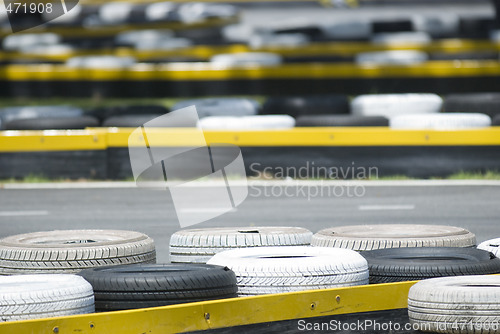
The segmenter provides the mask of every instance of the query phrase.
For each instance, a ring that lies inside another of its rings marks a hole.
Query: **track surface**
[[[278,226],[299,226],[307,228],[314,232],[327,227],[351,224],[400,223],[440,224],[461,226],[469,229],[477,235],[478,242],[500,236],[500,182],[478,182],[473,185],[467,182],[364,182],[352,184],[311,182],[307,184],[292,182],[287,186],[282,183],[270,183],[266,186],[251,185],[246,201],[235,210],[212,220],[189,228],[201,228],[221,226]],[[134,183],[117,184],[113,188],[81,189],[0,189],[0,237],[22,233],[46,230],[91,228],[136,230],[147,234],[154,238],[157,246],[158,262],[168,262],[168,246],[170,235],[180,229],[172,201],[167,191],[135,188]],[[38,188],[45,186],[33,185]]]

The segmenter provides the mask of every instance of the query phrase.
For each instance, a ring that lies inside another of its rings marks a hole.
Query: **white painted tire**
[[[4,50],[19,50],[31,47],[38,46],[43,46],[59,44],[61,41],[61,37],[54,33],[42,33],[38,34],[11,34],[5,37],[2,42],[2,46]]]
[[[169,2],[162,2],[152,3],[148,4],[145,10],[145,18],[149,21],[159,21],[168,19],[169,16],[175,12],[177,5],[173,2],[167,1]]]
[[[417,31],[425,32],[434,37],[448,37],[457,36],[459,32],[459,17],[456,15],[441,15],[437,16],[416,16],[412,18],[413,27]]]
[[[84,269],[104,266],[140,263],[154,263],[157,259],[153,240],[146,235],[135,231],[107,230],[58,230],[23,234],[6,237],[0,240],[0,275],[28,274],[41,273],[75,273]]]
[[[366,52],[358,53],[355,58],[355,62],[359,65],[411,65],[420,64],[428,61],[429,57],[425,52],[410,50],[393,50],[391,51],[386,51]]]
[[[369,39],[372,34],[372,23],[368,21],[361,21],[337,22],[330,24],[326,24],[322,26],[322,31],[325,36],[334,39],[344,40],[361,39]]]
[[[343,226],[324,229],[314,234],[311,241],[311,245],[317,247],[333,247],[344,248],[361,251],[390,248],[413,247],[470,247],[475,246],[476,238],[474,234],[463,228],[451,226],[431,225],[395,224],[383,224],[381,225],[361,225]]]
[[[409,45],[407,44],[416,45],[424,45],[428,44],[433,40],[428,33],[422,32],[396,32],[392,33],[379,33],[374,35],[371,40],[373,44],[392,45]]]
[[[114,39],[115,43],[135,45],[138,41],[150,41],[154,42],[174,37],[173,31],[166,29],[159,30],[151,29],[146,30],[132,30],[123,32],[116,35]]]
[[[491,119],[488,115],[476,113],[444,113],[442,114],[419,114],[395,116],[390,119],[390,128],[395,129],[413,129],[446,130],[453,130],[468,129],[490,127],[491,125]]]
[[[114,24],[125,23],[128,19],[132,11],[134,6],[132,3],[122,2],[109,2],[101,5],[98,12],[99,18],[103,23],[110,24]]]
[[[480,249],[493,253],[496,257],[500,257],[500,238],[496,238],[494,239],[488,240],[481,243],[476,247]]]
[[[202,99],[191,99],[178,102],[170,109],[177,110],[189,107],[195,105],[199,118],[203,118],[211,116],[249,116],[256,115],[260,107],[258,102],[256,100],[244,98],[206,98]]]
[[[278,54],[263,52],[249,52],[245,53],[223,54],[213,56],[210,61],[214,66],[223,67],[252,66],[276,66],[282,64],[282,57]]]
[[[442,98],[436,94],[418,93],[412,93],[408,94],[385,94],[361,95],[355,98],[351,102],[351,114],[359,116],[383,116],[389,118],[399,115],[418,114],[428,114],[439,113],[442,108],[443,102]]]
[[[410,288],[408,299],[408,314],[411,323],[421,331],[437,333],[498,333],[500,329],[500,276],[494,275],[477,275],[473,276],[460,276],[428,279],[419,282]]]
[[[245,296],[319,289],[324,289],[368,284],[368,266],[366,260],[360,255],[352,250],[333,248],[316,248],[304,246],[296,247],[262,247],[232,250],[217,254],[206,263],[229,267],[236,274],[239,296]]]
[[[92,69],[114,69],[127,68],[132,66],[136,64],[135,58],[131,57],[105,56],[80,56],[69,58],[66,62],[66,66],[75,68]]]
[[[286,115],[258,115],[256,116],[243,116],[239,117],[223,116],[217,116],[207,117],[200,119],[199,124],[200,127],[205,130],[259,130],[282,129],[289,129],[295,127],[295,120],[292,116]]]
[[[38,275],[6,276],[0,277],[0,322],[32,319],[90,313],[94,313],[94,298],[92,286],[86,280],[79,276],[73,275],[59,275]]]
[[[265,226],[261,227],[250,227],[216,228],[181,230],[172,235],[170,241],[170,261],[176,263],[205,263],[213,256],[218,253],[229,250],[239,248],[271,246],[305,246],[310,245],[312,234],[309,230],[297,227],[272,227]]]
[[[249,43],[250,47],[254,49],[266,48],[281,47],[294,47],[301,46],[309,44],[309,39],[306,34],[296,33],[290,33],[288,34],[260,34],[254,35],[250,38]]]

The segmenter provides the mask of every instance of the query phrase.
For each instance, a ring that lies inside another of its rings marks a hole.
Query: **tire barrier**
[[[373,250],[361,253],[368,262],[370,273],[370,283],[385,283],[427,279],[428,278],[450,276],[477,275],[495,274],[500,272],[500,259],[495,257],[490,253],[486,251],[473,248],[439,247],[419,247],[415,248],[394,248]]]
[[[243,53],[225,54],[221,54],[211,57],[210,61],[214,66],[219,67],[227,67],[250,66],[276,66],[282,64],[282,57],[279,55],[274,53],[256,52],[241,52]]]
[[[261,34],[253,35],[248,42],[250,47],[253,49],[257,49],[269,47],[294,47],[301,46],[309,44],[309,39],[306,34],[296,33],[290,33],[286,34]]]
[[[21,51],[26,50],[32,47],[41,46],[48,46],[55,45],[61,42],[61,38],[59,35],[52,33],[44,33],[40,34],[12,34],[5,37],[2,42],[2,49],[10,51]]]
[[[239,296],[246,296],[330,288],[363,285],[368,283],[368,268],[366,260],[359,254],[351,250],[330,248],[315,248],[304,246],[294,246],[292,247],[261,247],[231,250],[219,253],[209,260],[208,264],[225,266],[233,270],[236,276]]]
[[[385,127],[389,126],[389,121],[386,117],[380,116],[363,116],[341,115],[310,115],[306,116],[301,116],[296,119],[296,127],[366,127]]]
[[[368,40],[371,38],[373,29],[371,23],[366,21],[351,21],[347,22],[338,22],[327,24],[322,27],[322,31],[326,38],[333,40]]]
[[[118,106],[99,108],[91,110],[87,113],[89,114],[101,120],[102,120],[117,116],[129,116],[152,115],[163,115],[169,112],[170,110],[164,106],[158,105],[121,105],[123,106]]]
[[[442,98],[435,94],[378,94],[376,95],[362,95],[353,99],[351,103],[351,111],[353,115],[362,116],[384,116],[390,119],[395,116],[417,114],[432,114],[439,113],[442,107],[443,102]]]
[[[205,263],[216,254],[227,250],[251,247],[280,246],[306,246],[310,244],[312,233],[306,229],[297,227],[266,227],[268,226],[256,227],[226,228],[195,229],[178,231],[172,234],[170,241],[170,261],[174,263]]]
[[[142,114],[140,115],[135,115],[113,116],[105,119],[102,124],[103,127],[131,127],[135,128],[138,127],[143,126],[143,124],[152,120],[158,117],[162,116],[162,114]],[[167,127],[166,124],[155,123],[155,127]]]
[[[470,129],[491,127],[491,119],[488,115],[476,113],[448,113],[446,114],[421,114],[394,116],[390,120],[390,129],[421,129],[444,130],[449,130]]]
[[[205,130],[269,130],[290,129],[295,127],[295,119],[288,115],[257,115],[253,116],[241,116],[237,117],[233,116],[211,116],[200,119],[199,124],[200,127]]]
[[[172,110],[176,110],[185,108],[194,105],[200,118],[212,116],[247,116],[256,115],[260,108],[259,104],[256,100],[241,98],[210,98],[208,99],[202,99],[186,100],[176,103],[172,108]]]
[[[263,105],[261,113],[266,115],[285,114],[296,118],[305,115],[315,115],[348,114],[350,110],[350,106],[348,98],[346,95],[336,94],[331,95],[299,96],[269,97]]]
[[[146,41],[154,43],[167,39],[175,38],[172,30],[165,29],[157,30],[149,29],[147,30],[133,30],[122,32],[115,36],[114,40],[115,46],[135,46],[138,42],[142,41]]]
[[[500,243],[500,238],[496,238],[494,239],[488,240],[481,243],[476,247],[479,249],[484,250],[490,252],[496,256],[499,257],[500,253],[499,251]]]
[[[94,297],[92,287],[88,282],[81,277],[74,275],[53,274],[50,275],[0,276],[0,322],[45,318],[90,313],[94,313]]]
[[[60,230],[22,234],[7,237],[0,240],[0,275],[32,274],[39,273],[75,273],[88,268],[113,265],[141,263],[154,263],[156,259],[155,249],[153,240],[144,234],[132,231],[108,230]]]
[[[444,333],[493,333],[498,331],[497,327],[500,320],[500,315],[498,301],[500,297],[500,276],[492,275],[481,276],[476,275],[472,276],[466,276],[435,278],[421,281],[411,287],[408,296],[408,314],[411,323],[422,331]]]
[[[494,19],[490,17],[471,17],[461,17],[459,20],[459,33],[461,38],[482,39],[488,39],[490,31],[494,29]]]
[[[376,20],[372,22],[372,28],[374,33],[384,33],[403,32],[407,32],[413,31],[413,25],[411,20],[407,19],[403,19],[399,20]]]
[[[94,291],[96,311],[110,311],[143,308],[210,300],[236,297],[237,289],[235,274],[227,268],[213,265],[197,264],[186,265],[180,264],[136,264],[130,265],[88,269],[78,273],[93,286]]]
[[[81,56],[79,57],[75,57],[69,58],[66,62],[66,66],[70,68],[89,69],[123,69],[128,68],[136,63],[136,60],[132,57],[106,56]]]
[[[496,115],[493,119],[492,122],[492,126],[500,126],[500,115]]]
[[[427,61],[429,57],[425,52],[409,50],[395,50],[393,51],[362,52],[358,53],[355,57],[355,62],[360,65],[412,65],[419,64],[423,63]]]
[[[457,37],[459,34],[459,16],[451,14],[450,15],[428,16],[416,16],[412,18],[412,22],[414,30],[419,31],[425,32],[434,38],[446,38]]]
[[[467,93],[463,94],[452,94],[445,96],[444,100],[443,111],[446,113],[452,112],[453,113],[461,112],[466,113],[480,113],[485,114],[493,118],[498,115],[500,115],[500,93]]]
[[[371,40],[373,44],[392,45],[423,45],[430,44],[432,40],[429,34],[422,32],[399,32],[397,33],[380,33],[373,35]]]
[[[383,225],[358,225],[334,227],[322,230],[313,235],[311,245],[317,247],[334,247],[351,249],[357,251],[365,251],[390,248],[425,247],[471,247],[476,245],[476,238],[474,234],[463,228],[451,226],[429,225],[395,224],[385,224]]]
[[[83,116],[79,117],[63,117],[37,118],[17,119],[5,123],[4,130],[51,130],[58,129],[62,130],[71,129],[84,129],[88,127],[98,127],[100,124],[98,119],[90,116]]]
[[[46,119],[55,118],[60,119],[65,118],[69,122],[75,118],[83,117],[83,110],[79,108],[67,106],[23,106],[21,107],[9,107],[0,109],[0,130],[4,130],[6,124],[13,121],[35,119]]]

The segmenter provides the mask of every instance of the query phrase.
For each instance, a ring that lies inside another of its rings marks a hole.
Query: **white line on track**
[[[386,211],[409,210],[413,210],[415,209],[415,205],[360,205],[359,207],[358,205],[358,210],[363,211],[381,211],[388,210]]]
[[[0,211],[0,217],[4,217],[21,216],[37,216],[48,215],[49,213],[48,211],[42,210],[40,211]]]

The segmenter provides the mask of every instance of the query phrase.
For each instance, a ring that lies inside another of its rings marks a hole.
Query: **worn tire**
[[[476,275],[491,274],[500,273],[500,259],[495,257],[489,252],[472,248],[446,247],[418,247],[416,248],[382,249],[369,251],[361,253],[368,262],[370,273],[370,283],[384,283],[417,280],[436,277],[451,276]]]
[[[262,108],[262,114],[268,115],[283,114],[289,115],[296,118],[305,115],[311,115],[348,114],[350,111],[350,104],[347,96],[339,94],[338,95],[318,96],[295,96],[271,97],[267,99]]]
[[[122,264],[145,263],[154,263],[156,259],[155,249],[153,240],[146,235],[135,231],[107,230],[62,230],[56,231],[37,232],[10,236],[0,240],[0,275],[44,273],[75,273],[83,269],[96,267]]]
[[[421,281],[411,287],[408,296],[408,314],[411,323],[421,331],[437,333],[498,333],[500,318],[500,276],[494,275],[484,276],[467,276],[435,278]]]
[[[94,313],[94,297],[91,285],[81,277],[74,275],[24,275],[22,276],[4,276],[0,277],[0,322],[53,317],[77,314]]]
[[[293,247],[258,247],[226,251],[217,254],[207,263],[226,266],[235,272],[238,283],[238,296],[244,296],[307,290],[360,285],[368,284],[368,269],[366,260],[356,252],[346,249],[324,248],[316,248],[305,246]]]
[[[237,248],[269,246],[305,246],[311,243],[312,232],[306,229],[298,227],[266,227],[247,227],[196,229],[178,231],[171,236],[170,243],[170,261],[176,263],[205,263],[214,255],[220,252]]]
[[[312,115],[308,116],[301,116],[296,119],[296,127],[324,127],[322,126],[331,127],[386,127],[389,125],[389,121],[386,117],[380,116],[363,116],[341,115]]]
[[[491,119],[488,115],[476,113],[442,113],[438,114],[419,114],[395,116],[390,119],[390,129],[419,129],[442,130],[449,130],[470,129],[490,127],[491,125]]]
[[[224,267],[202,264],[136,264],[130,265],[109,267],[84,270],[79,274],[92,284],[95,295],[96,311],[106,311],[142,308],[209,300],[236,297],[237,290],[235,273]]]
[[[493,253],[495,256],[500,257],[500,238],[496,238],[494,239],[488,240],[481,243],[476,247],[480,249]]]
[[[382,94],[362,95],[358,96],[352,100],[351,105],[352,114],[359,116],[383,116],[389,118],[400,115],[417,114],[431,114],[440,112],[443,102],[442,98],[435,94],[428,94],[424,93],[420,94],[411,94]]]
[[[444,100],[443,111],[446,113],[480,113],[485,114],[493,118],[497,115],[500,115],[500,93],[466,93],[462,94],[451,94],[446,96]]]
[[[99,126],[99,122],[96,118],[89,116],[83,116],[74,118],[66,117],[62,117],[58,118],[54,117],[50,118],[41,118],[19,119],[13,120],[5,124],[5,130],[33,130],[76,129],[84,129],[88,127],[95,127]]]
[[[475,246],[476,240],[475,235],[467,230],[459,227],[434,225],[391,224],[385,224],[381,225],[360,225],[344,226],[329,228],[322,230],[313,235],[311,242],[311,246],[324,247],[333,247],[346,248],[358,251],[392,248],[415,247],[470,247]]]

